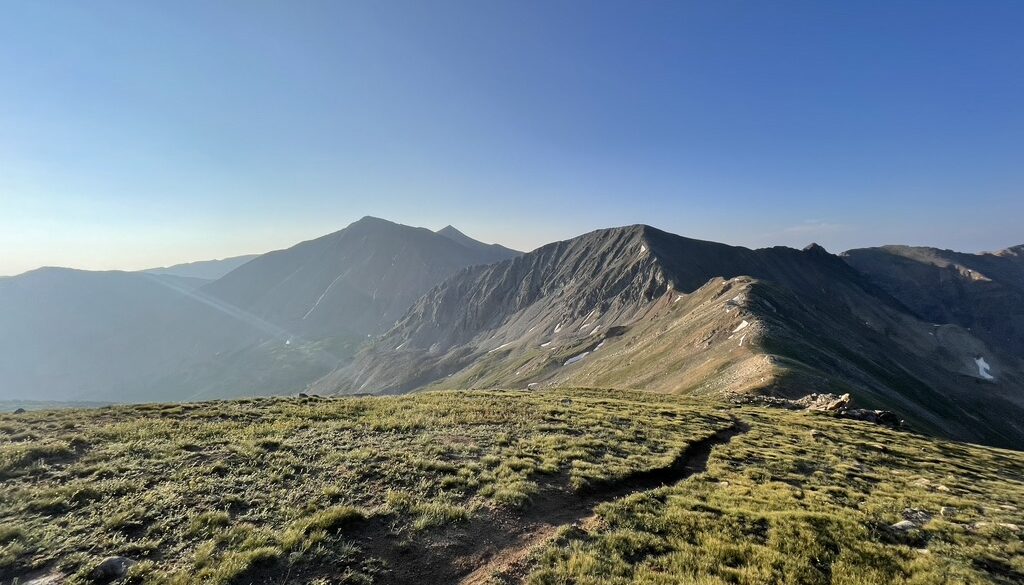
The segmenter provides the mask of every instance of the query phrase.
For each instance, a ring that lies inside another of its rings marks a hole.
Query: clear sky
[[[887,242],[933,245],[975,251],[1024,243],[1024,1],[702,2],[490,1],[116,1],[0,0],[0,274],[13,274],[42,265],[129,269],[275,249],[338,229],[366,214],[436,229],[451,223],[475,237],[524,249],[601,227],[643,222],[684,235],[750,246],[820,242],[832,251]]]

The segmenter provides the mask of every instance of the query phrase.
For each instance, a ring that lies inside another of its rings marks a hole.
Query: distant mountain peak
[[[359,224],[377,224],[400,225],[395,222],[374,216],[367,215],[352,223],[352,225]]]
[[[1015,256],[1024,256],[1024,244],[1012,246],[999,251],[993,255],[1004,257]]]
[[[353,231],[368,230],[389,230],[405,228],[416,229],[411,226],[407,226],[392,221],[377,217],[367,215],[350,224],[341,231],[349,230]]]
[[[493,256],[493,261],[497,261],[507,259],[521,254],[521,252],[496,244],[489,244],[475,239],[468,236],[450,224],[435,232],[435,233],[452,241],[472,250],[480,252],[486,252]]]

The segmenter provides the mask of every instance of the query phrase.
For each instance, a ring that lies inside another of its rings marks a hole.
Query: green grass
[[[85,410],[42,411],[0,417],[0,583],[39,569],[72,575],[72,582],[84,582],[89,571],[105,556],[122,555],[141,562],[133,569],[133,581],[150,583],[249,582],[270,574],[323,572],[355,582],[371,579],[384,568],[361,552],[354,540],[360,527],[375,519],[414,542],[480,515],[528,507],[541,482],[557,480],[578,487],[664,464],[689,443],[730,424],[728,417],[711,409],[675,404],[651,405],[647,394],[565,391],[540,393],[510,392],[430,393],[398,398],[273,398],[187,404],[124,406]]]
[[[598,584],[641,583],[762,584],[1019,583],[1024,573],[1024,533],[1010,525],[1024,527],[1024,454],[930,439],[821,415],[743,408],[742,417],[752,429],[714,452],[707,472],[680,483],[600,506],[598,524],[589,531],[567,531],[536,557],[538,566],[528,580],[535,584],[573,583]],[[925,520],[918,529],[903,532],[889,527],[915,513]]]
[[[395,568],[378,547],[394,534],[411,557],[431,550],[430,563],[465,563],[443,546],[454,530],[517,518],[553,488],[587,493],[640,471],[666,467],[690,444],[742,420],[750,430],[713,450],[707,471],[676,484],[600,504],[597,522],[562,529],[556,539],[532,554],[527,579],[534,584],[720,583],[747,584],[1015,583],[1024,575],[1024,454],[945,441],[817,414],[698,402],[639,392],[563,390],[539,392],[435,392],[396,398],[281,398],[34,412],[0,416],[0,583],[37,571],[59,572],[82,584],[99,559],[117,554],[136,560],[131,583],[374,583]],[[919,527],[905,532],[889,528],[907,516],[919,519]]]

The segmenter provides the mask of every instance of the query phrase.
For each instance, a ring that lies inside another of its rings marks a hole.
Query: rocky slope
[[[318,391],[398,393],[424,387],[456,388],[577,386],[635,388],[712,395],[755,392],[797,396],[813,392],[851,392],[863,405],[897,410],[916,426],[952,436],[1003,445],[1024,445],[1021,362],[995,352],[963,326],[928,324],[839,258],[814,245],[802,251],[785,248],[753,250],[683,238],[642,225],[592,232],[495,265],[464,270],[421,298],[394,328],[349,364],[316,383]],[[988,365],[989,378],[978,370],[979,355]]]

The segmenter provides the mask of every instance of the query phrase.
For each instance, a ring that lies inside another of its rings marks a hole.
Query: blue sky
[[[525,249],[601,227],[642,222],[694,237],[750,246],[822,244],[831,250],[887,243],[932,245],[975,251],[1024,243],[1024,2],[624,2],[450,2],[70,1],[2,0],[0,28],[0,275],[46,265],[129,269],[274,249],[330,232],[368,214],[435,229],[452,223],[474,237]]]

